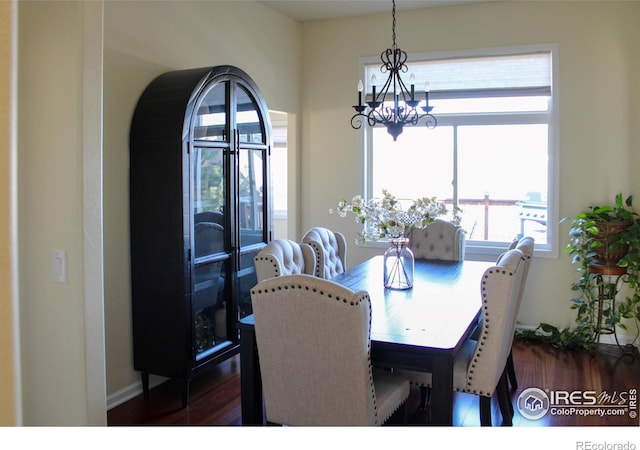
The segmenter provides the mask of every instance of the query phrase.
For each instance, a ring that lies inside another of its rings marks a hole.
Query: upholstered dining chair
[[[478,340],[469,340],[461,351],[454,364],[453,386],[455,391],[475,394],[479,396],[480,410],[480,423],[484,426],[491,425],[491,397],[495,394],[498,399],[504,424],[512,425],[513,409],[509,396],[506,375],[506,364],[513,340],[520,287],[524,270],[523,254],[520,250],[514,249],[505,253],[495,266],[488,268],[482,276],[480,290],[483,317],[481,332]],[[396,369],[394,373],[409,378],[412,384],[423,387],[431,387],[431,373]]]
[[[264,280],[251,290],[255,327],[256,343],[262,381],[267,423],[300,426],[335,426],[382,425],[397,411],[406,418],[407,404],[410,388],[409,381],[387,371],[372,368],[370,354],[371,305],[368,293],[364,291],[355,292],[334,282],[309,275],[290,275]]]
[[[518,249],[523,253],[524,263],[523,275],[518,300],[518,304],[516,312],[516,319],[517,319],[523,296],[524,289],[527,281],[529,269],[534,251],[534,237],[526,236],[518,240],[514,240],[508,249]],[[507,362],[507,371],[508,381],[512,389],[516,390],[518,386],[512,352],[510,351]]]
[[[316,258],[316,276],[321,278],[330,279],[346,271],[346,256],[347,246],[345,236],[341,233],[322,227],[312,227],[303,237],[302,242],[310,245],[314,250]]]
[[[316,271],[315,266],[315,255],[314,251],[310,245],[286,239],[276,239],[268,243],[254,258],[254,264],[256,271],[257,282],[270,278],[295,274],[304,274],[315,275]]]
[[[433,223],[422,229],[413,229],[409,236],[410,241],[409,245],[416,259],[427,259],[450,260],[459,261],[464,260],[466,245],[466,234],[463,228],[443,219],[437,218]]]

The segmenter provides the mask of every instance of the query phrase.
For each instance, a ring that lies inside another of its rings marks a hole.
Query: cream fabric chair
[[[316,276],[321,278],[330,279],[342,273],[346,270],[346,254],[347,246],[345,237],[342,233],[333,231],[323,227],[313,227],[303,237],[302,242],[311,245],[315,252],[316,260]]]
[[[406,401],[409,395],[409,381],[385,371],[372,369],[370,355],[371,303],[366,291],[355,292],[331,281],[308,275],[291,275],[269,279],[260,283],[252,289],[251,294],[255,323],[255,331],[267,420],[271,423],[302,426],[337,426],[382,425],[404,404],[406,417]]]
[[[534,237],[526,236],[518,240],[514,240],[508,249],[518,249],[523,253],[524,261],[524,268],[521,286],[518,301],[518,306],[516,312],[516,319],[517,319],[521,303],[522,303],[523,293],[525,287],[532,258],[534,251]],[[507,363],[507,371],[508,381],[512,389],[516,390],[518,385],[512,353],[510,351]]]
[[[257,280],[259,282],[269,278],[295,274],[304,274],[315,275],[315,256],[314,251],[310,245],[284,239],[277,239],[268,243],[254,258]]]
[[[460,261],[464,260],[466,245],[466,234],[463,228],[443,219],[437,218],[435,222],[422,229],[413,229],[409,236],[410,241],[409,245],[413,252],[416,259],[425,259],[448,260]]]
[[[513,340],[520,287],[524,270],[524,261],[522,251],[514,249],[505,253],[496,266],[487,269],[482,277],[480,289],[482,301],[482,327],[479,339],[475,341],[470,339],[462,350],[454,365],[454,390],[474,394],[480,396],[480,417],[481,425],[491,425],[491,396],[497,394],[503,419],[506,425],[512,425],[513,408],[509,399],[508,388],[506,384],[506,364]],[[413,385],[431,387],[431,373],[397,369],[393,372],[410,379]]]

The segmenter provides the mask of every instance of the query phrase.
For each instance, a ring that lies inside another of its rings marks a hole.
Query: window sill
[[[489,262],[496,261],[498,257],[508,249],[508,244],[497,244],[474,245],[468,242],[467,241],[465,252],[465,260],[480,261],[485,261]],[[364,243],[358,243],[358,247],[373,249],[386,249],[390,246],[386,241],[380,240],[382,241],[368,241]],[[557,256],[550,248],[540,247],[542,248],[536,247],[534,253],[534,257],[551,258],[556,258]]]

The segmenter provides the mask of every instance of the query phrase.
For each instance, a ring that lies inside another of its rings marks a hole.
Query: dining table
[[[407,369],[430,372],[432,376],[430,407],[431,411],[431,424],[445,426],[453,424],[453,371],[455,359],[481,322],[481,280],[485,270],[495,264],[481,261],[456,261],[419,259],[415,261],[413,287],[405,290],[385,289],[383,281],[383,256],[375,256],[338,275],[331,280],[354,291],[367,291],[371,300],[372,311],[371,330],[371,362],[374,367]],[[239,321],[240,345],[242,425],[264,425],[264,413],[258,351],[255,338],[253,315],[249,315]]]

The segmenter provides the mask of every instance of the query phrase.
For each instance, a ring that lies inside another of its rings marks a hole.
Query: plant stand
[[[625,284],[625,278],[628,274],[626,268],[614,266],[606,266],[594,264],[589,266],[589,272],[595,275],[595,285],[597,288],[597,295],[594,301],[594,308],[597,312],[595,324],[595,343],[599,342],[601,334],[613,334],[617,345],[620,350],[625,351],[622,345],[619,344],[615,325],[608,322],[608,318],[612,317],[615,313],[615,305],[616,297],[621,289],[621,284]]]

